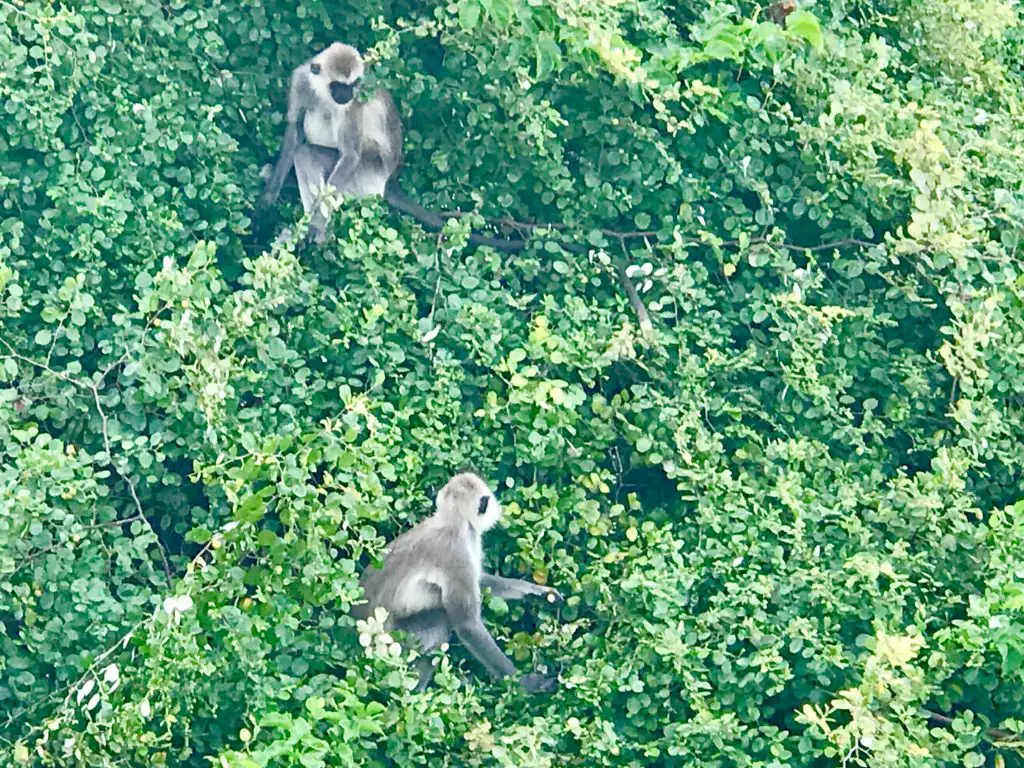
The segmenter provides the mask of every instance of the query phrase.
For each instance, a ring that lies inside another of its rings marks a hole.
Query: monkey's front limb
[[[485,666],[492,677],[499,679],[515,674],[516,670],[514,664],[500,649],[479,618],[469,618],[454,627],[458,637],[471,653]],[[557,688],[557,678],[550,677],[534,672],[521,677],[518,684],[529,693],[550,692]]]
[[[338,159],[327,180],[328,185],[340,191],[346,190],[353,179],[359,163],[359,152],[353,147],[341,148]]]
[[[325,235],[327,218],[322,209],[324,202],[319,200],[325,186],[325,180],[331,169],[335,166],[337,154],[335,150],[303,143],[296,152],[294,158],[295,171],[304,212],[311,215],[311,221],[307,239],[321,242]]]
[[[267,182],[263,198],[263,203],[268,206],[272,205],[277,199],[287,175],[291,169],[298,149],[301,144],[298,123],[289,123],[284,138],[279,158],[273,171]]]
[[[498,678],[513,675],[516,671],[514,664],[500,649],[479,618],[472,620],[468,620],[454,627],[456,633],[460,640],[480,663],[484,666],[493,677]]]
[[[480,587],[490,588],[493,595],[505,599],[518,600],[530,596],[545,598],[552,603],[559,603],[564,601],[562,595],[555,589],[523,580],[506,578],[484,572],[480,578]]]

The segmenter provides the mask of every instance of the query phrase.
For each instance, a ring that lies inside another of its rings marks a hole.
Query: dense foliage
[[[1015,0],[823,0],[788,15],[745,1],[697,4],[652,0],[453,0],[441,3],[200,0],[0,0],[0,635],[0,765],[219,766],[886,766],[1019,765],[1024,738],[1024,331],[1024,37]],[[371,80],[394,91],[407,126],[405,188],[432,208],[566,226],[559,235],[595,246],[588,257],[565,253],[542,235],[517,256],[465,246],[466,216],[439,238],[375,200],[341,206],[329,245],[307,252],[271,242],[302,215],[293,186],[273,211],[255,213],[260,173],[283,134],[284,92],[290,68],[336,38],[355,44],[373,59]],[[373,622],[356,628],[345,609],[360,596],[355,575],[397,531],[424,517],[440,484],[459,468],[474,467],[497,485],[507,520],[489,536],[488,567],[557,586],[569,599],[559,611],[490,599],[484,618],[519,665],[560,671],[560,691],[535,698],[488,680],[457,644],[443,661],[433,690],[413,694],[407,652]],[[644,330],[616,272],[626,265],[654,327]]]

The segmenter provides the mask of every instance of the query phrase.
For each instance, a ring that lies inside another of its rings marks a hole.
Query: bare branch
[[[1020,734],[1001,728],[988,728],[983,731],[984,738],[995,746],[1003,746],[1017,749],[1024,748],[1024,734]],[[926,709],[921,709],[921,713],[934,723],[946,727],[951,725],[955,721],[950,716]]]

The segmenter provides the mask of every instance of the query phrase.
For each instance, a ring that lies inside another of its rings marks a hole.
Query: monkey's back
[[[479,539],[464,521],[442,520],[435,515],[421,522],[411,530],[397,537],[389,546],[380,569],[370,565],[362,574],[361,582],[367,602],[352,610],[358,619],[371,615],[377,607],[384,607],[389,613],[389,624],[421,612],[442,608],[442,591],[446,586],[456,584],[462,589],[478,590],[480,552],[473,552],[474,542],[479,548]]]

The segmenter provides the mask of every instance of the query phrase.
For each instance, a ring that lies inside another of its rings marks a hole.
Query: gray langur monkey
[[[386,628],[404,631],[418,637],[421,656],[415,663],[419,678],[417,690],[425,689],[433,677],[435,663],[427,654],[447,643],[452,631],[494,678],[503,678],[517,672],[512,662],[501,650],[481,621],[481,587],[490,588],[494,595],[507,599],[521,599],[528,596],[543,597],[553,604],[563,599],[557,590],[522,580],[499,577],[482,571],[482,534],[496,524],[502,515],[501,506],[485,482],[476,474],[466,472],[455,475],[437,495],[436,513],[391,542],[380,568],[368,567],[360,579],[367,600],[351,609],[353,617],[366,619],[380,606],[387,610]],[[529,692],[551,691],[557,686],[557,679],[534,672],[520,678],[520,685]]]
[[[311,214],[310,235],[317,242],[324,241],[327,218],[317,200],[321,187],[328,184],[346,197],[381,196],[395,209],[411,215],[429,229],[440,230],[445,220],[412,200],[400,189],[398,178],[403,158],[401,121],[392,97],[387,91],[379,88],[366,103],[356,100],[364,72],[364,63],[359,51],[336,41],[293,71],[288,98],[287,127],[277,163],[267,178],[263,201],[268,206],[276,202],[288,173],[294,168],[304,212]],[[522,250],[526,242],[486,237],[473,233],[470,242],[503,250]]]

